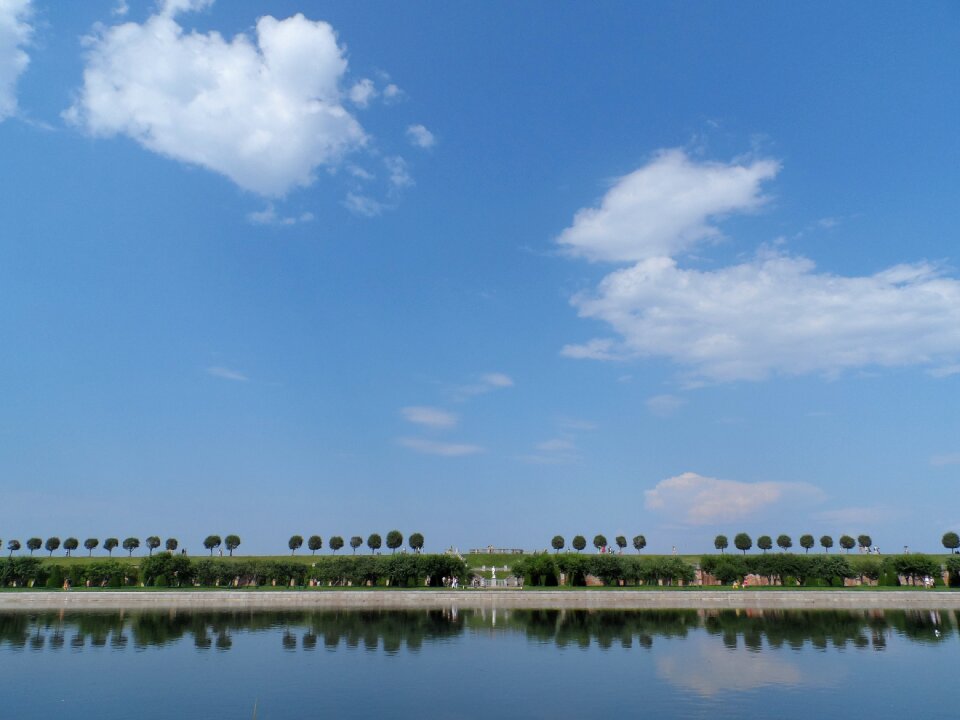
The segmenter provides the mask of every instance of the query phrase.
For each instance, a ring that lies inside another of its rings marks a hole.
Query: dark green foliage
[[[19,557],[0,560],[0,587],[15,585],[19,587],[24,587],[41,580],[44,576],[43,566],[40,560],[29,557]]]
[[[832,546],[833,546],[834,542],[832,537],[828,535],[823,535],[820,539],[820,544],[824,549],[827,553]]]
[[[841,585],[844,578],[858,576],[846,558],[838,556],[826,556],[816,555],[812,557],[785,553],[780,554],[753,556],[705,556],[701,563],[701,569],[724,584],[728,584],[741,580],[748,575],[755,575],[766,577],[771,584],[784,583],[788,577],[804,584],[811,580]]]
[[[800,537],[799,542],[800,546],[804,548],[807,553],[814,545],[814,537],[809,534],[805,534]]]
[[[960,586],[960,555],[952,555],[945,561],[945,568],[949,574],[949,585],[952,587],[956,587]]]
[[[424,545],[424,536],[418,532],[410,534],[408,541],[409,546],[416,553],[421,553]]]
[[[790,537],[785,534],[778,535],[777,542],[778,547],[785,551],[792,547],[792,541]]]
[[[714,542],[715,549],[720,550],[722,554],[729,545],[728,538],[724,535],[720,534],[715,537]]]
[[[169,587],[170,583],[165,575],[159,575],[154,579],[153,584],[154,587]]]
[[[219,548],[222,542],[220,535],[209,535],[204,539],[203,544],[204,548],[209,550],[211,558],[212,557],[214,549]]]
[[[573,538],[572,546],[578,553],[583,550],[586,546],[586,539],[582,535],[578,535]]]
[[[88,551],[89,556],[92,556],[92,552],[99,544],[99,540],[95,538],[89,538],[84,541],[84,546]]]
[[[955,532],[951,531],[946,533],[942,537],[942,543],[945,548],[952,551],[957,550],[960,546],[960,536]]]
[[[165,542],[165,550],[171,552],[177,551],[178,546],[178,540],[174,538],[168,538]]]
[[[558,584],[559,569],[555,558],[545,553],[540,553],[522,557],[513,563],[512,572],[518,577],[524,578],[524,583],[529,585],[546,586],[554,586]]]
[[[140,547],[140,540],[133,537],[125,538],[122,544],[123,549],[128,551],[131,558],[133,551]]]
[[[143,559],[139,566],[140,576],[146,585],[157,585],[157,578],[163,577],[168,586],[189,586],[193,584],[196,571],[196,564],[187,557],[182,555],[173,555],[168,552],[161,552],[156,555]]]
[[[161,539],[157,536],[150,536],[146,538],[145,543],[149,551],[149,553],[151,556],[154,550],[160,547],[161,543]]]
[[[644,535],[638,535],[633,538],[633,546],[638,552],[642,550],[647,543]]]
[[[763,535],[757,538],[757,545],[765,554],[767,550],[772,549],[773,545],[772,538],[766,535]]]
[[[750,537],[747,533],[741,532],[736,535],[734,539],[734,544],[736,548],[744,553],[752,547],[752,541]]]
[[[230,534],[225,537],[224,543],[229,552],[231,558],[235,549],[240,546],[241,542],[241,538],[235,534]]]
[[[363,544],[363,540],[361,536],[355,536],[357,535],[351,537],[350,541],[350,545],[354,555],[357,549]]]
[[[119,539],[110,537],[105,540],[103,545],[104,549],[108,551],[108,553],[112,558],[112,550],[119,546]]]
[[[573,586],[581,586],[585,585],[586,575],[590,573],[589,559],[579,554],[574,554],[567,553],[556,556],[555,560],[558,570],[566,575],[566,584]]]
[[[627,547],[627,541],[625,536],[620,535],[615,538],[615,542],[617,546],[621,551]]]
[[[51,537],[46,540],[44,547],[49,553],[51,557],[53,552],[59,548],[61,543],[60,539],[57,537]]]
[[[857,543],[860,548],[866,549],[872,547],[872,539],[870,535],[864,534],[860,534],[857,539]]]
[[[392,530],[387,533],[386,540],[386,545],[391,551],[395,553],[396,549],[400,548],[403,543],[403,535],[397,530]]]
[[[941,571],[941,566],[939,560],[925,554],[903,554],[905,555],[889,556],[883,559],[884,570],[895,572],[897,576],[906,578],[911,585],[921,584],[923,577],[929,576],[935,579],[939,578]]]
[[[10,552],[10,557],[12,557],[13,553],[21,549],[21,545],[19,541],[14,539],[8,542],[7,547]]]
[[[607,540],[605,536],[601,534],[597,534],[593,540],[593,546],[598,550],[599,550],[607,545]]]
[[[307,541],[307,546],[311,553],[315,555],[316,551],[322,548],[323,542],[321,536],[317,535],[311,535]]]
[[[564,548],[565,544],[565,539],[560,535],[555,535],[551,541],[551,545],[555,552],[558,552]]]
[[[47,588],[61,588],[64,583],[64,577],[62,569],[59,565],[53,565],[46,570],[48,572],[45,584]]]
[[[68,557],[69,557],[71,553],[79,547],[79,542],[77,538],[69,537],[62,543]]]
[[[382,544],[382,540],[380,534],[374,533],[368,536],[367,542],[367,546],[371,549],[371,553],[375,552],[380,548]]]
[[[288,547],[291,551],[291,554],[294,554],[303,544],[303,537],[299,535],[292,535],[288,542]]]
[[[843,549],[849,554],[849,550],[856,546],[856,542],[853,537],[843,534],[839,539],[839,546]]]
[[[344,543],[343,538],[339,536],[332,536],[329,540],[329,546],[331,550],[335,553],[343,547]]]
[[[26,544],[28,549],[32,555],[34,551],[40,549],[42,546],[42,538],[29,538]]]

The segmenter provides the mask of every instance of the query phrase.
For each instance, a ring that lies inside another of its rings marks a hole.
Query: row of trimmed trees
[[[602,534],[596,534],[593,539],[593,545],[598,552],[609,547],[607,538]],[[581,535],[575,535],[571,543],[571,547],[578,553],[585,549],[586,545],[586,538]],[[555,535],[551,541],[551,547],[558,553],[566,547],[566,542],[564,537],[560,535]],[[638,535],[632,538],[632,545],[637,552],[646,547],[647,541],[643,535]],[[614,543],[621,551],[627,547],[628,543],[625,536],[615,536]]]
[[[27,540],[25,546],[31,555],[42,547],[52,558],[53,553],[63,547],[67,558],[80,547],[80,542],[77,538],[69,537],[62,541],[59,537],[55,536],[45,539],[34,537]],[[112,551],[118,547],[122,547],[132,556],[133,551],[139,548],[141,544],[140,539],[133,537],[126,538],[122,542],[117,538],[111,538],[104,539],[102,547],[112,558]],[[88,538],[83,541],[83,546],[88,552],[91,557],[93,550],[100,546],[100,540],[96,538]],[[13,539],[6,542],[10,557],[24,547],[19,540]],[[151,536],[146,539],[146,544],[152,556],[153,550],[159,548],[161,544],[160,538],[156,536]],[[170,538],[166,542],[166,550],[175,550],[178,546],[178,540]]]
[[[391,530],[386,535],[386,547],[394,553],[403,546],[404,536],[397,530]],[[420,554],[424,545],[424,536],[418,532],[413,532],[408,539],[408,545],[416,554]],[[377,552],[383,546],[384,540],[378,533],[371,533],[365,541],[372,554]],[[314,554],[323,547],[323,538],[318,535],[311,535],[306,541],[308,549]],[[293,554],[304,545],[304,538],[300,535],[292,535],[288,542],[288,548]],[[344,547],[344,540],[342,536],[335,535],[330,537],[328,543],[330,550],[335,553]],[[349,538],[349,544],[354,554],[365,543],[362,536],[356,535]]]
[[[839,539],[839,546],[847,552],[857,546],[864,550],[872,548],[872,539],[870,535],[862,534],[855,539],[848,535],[842,535]],[[753,547],[753,540],[746,532],[735,534],[733,547],[745,553]],[[765,553],[773,548],[774,540],[768,535],[762,535],[757,538],[757,547]],[[785,552],[794,546],[790,535],[782,534],[776,538],[776,545]],[[727,536],[720,534],[714,539],[714,547],[722,553],[730,546]],[[799,539],[799,544],[807,553],[815,544],[814,535],[804,534]],[[834,546],[833,536],[824,535],[819,538],[819,543],[826,553]]]

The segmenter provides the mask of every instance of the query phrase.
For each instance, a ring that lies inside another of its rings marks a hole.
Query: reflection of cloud
[[[680,689],[691,691],[703,696],[711,697],[725,691],[744,691],[772,685],[797,686],[805,683],[799,667],[768,653],[733,652],[715,644],[702,644],[696,653],[678,654],[657,659],[657,675]]]

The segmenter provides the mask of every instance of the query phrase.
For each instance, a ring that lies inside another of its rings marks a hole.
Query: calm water
[[[674,718],[902,718],[906,713],[947,718],[955,713],[955,686],[960,667],[958,616],[955,612],[651,612],[492,611],[263,613],[0,614],[0,717],[21,720],[50,717],[145,720],[150,718],[249,719],[268,720],[282,718],[589,718],[607,716]]]

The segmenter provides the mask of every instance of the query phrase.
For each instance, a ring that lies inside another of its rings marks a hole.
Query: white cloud
[[[127,0],[117,0],[117,1],[114,7],[111,11],[111,14],[122,17],[126,16],[129,12],[129,6]]]
[[[942,467],[954,465],[960,465],[960,453],[948,453],[931,457],[930,464],[936,467]]]
[[[645,508],[663,513],[674,520],[693,525],[703,525],[747,519],[761,511],[767,511],[771,508],[789,504],[795,508],[798,504],[818,502],[823,498],[822,492],[814,486],[805,483],[759,482],[750,483],[703,476],[692,472],[688,472],[660,481],[653,489],[645,491]]]
[[[247,220],[251,223],[257,225],[291,226],[300,223],[310,222],[315,219],[312,213],[306,212],[293,216],[288,216],[278,215],[273,204],[269,203],[263,210],[251,212],[247,216]]]
[[[662,417],[666,417],[674,415],[686,404],[686,400],[680,397],[669,394],[661,394],[647,399],[645,404],[650,412],[655,415]]]
[[[206,369],[206,372],[211,376],[223,379],[240,382],[249,382],[249,377],[242,372],[221,366],[214,366]]]
[[[420,453],[445,457],[458,457],[471,455],[483,452],[483,448],[477,445],[465,444],[449,443],[426,440],[421,438],[399,438],[398,443],[403,446]]]
[[[415,124],[408,127],[406,131],[407,136],[412,145],[422,148],[429,148],[435,145],[435,137],[423,124]]]
[[[719,236],[719,231],[710,221],[729,213],[753,210],[766,201],[760,191],[761,184],[775,176],[781,167],[776,160],[762,159],[741,163],[695,163],[681,149],[660,151],[650,163],[617,181],[601,200],[599,207],[582,209],[576,213],[572,226],[563,231],[557,239],[571,254],[593,260],[624,262],[673,255],[690,248],[698,242]]]
[[[404,94],[403,90],[393,83],[389,83],[383,90],[383,95],[386,100],[391,101],[396,101],[402,98]]]
[[[384,158],[384,163],[388,172],[390,185],[396,190],[413,185],[413,180],[408,171],[407,163],[402,157],[396,156]]]
[[[387,206],[372,197],[351,192],[347,194],[343,204],[349,211],[357,215],[368,217],[374,217],[380,215]]]
[[[0,0],[0,121],[12,116],[17,112],[16,85],[19,77],[26,69],[29,63],[29,56],[23,49],[28,43],[32,35],[32,28],[28,22],[32,13],[31,0]]]
[[[606,276],[594,295],[580,294],[572,300],[581,316],[605,321],[622,337],[619,342],[603,339],[563,349],[565,356],[603,358],[666,356],[690,369],[694,375],[717,381],[763,378],[774,372],[797,375],[816,372],[828,374],[868,366],[888,367],[940,363],[960,355],[960,281],[942,276],[936,267],[925,263],[895,266],[871,276],[845,277],[815,271],[813,262],[805,258],[765,253],[751,261],[713,271],[684,270],[671,258],[649,259]]]
[[[501,388],[512,387],[514,383],[511,377],[502,373],[489,373],[482,376],[482,381],[492,387]]]
[[[280,197],[295,187],[311,185],[317,168],[335,166],[344,154],[364,144],[366,137],[359,123],[342,107],[340,83],[348,64],[330,24],[312,21],[299,14],[281,21],[267,15],[257,20],[255,40],[241,33],[228,41],[218,33],[186,32],[176,21],[177,14],[210,6],[212,0],[169,0],[143,24],[130,22],[98,29],[88,40],[84,81],[74,104],[64,113],[67,120],[98,136],[127,135],[151,151],[221,173],[243,188],[265,196]]]
[[[854,368],[931,365],[930,374],[941,378],[960,372],[960,282],[929,263],[901,264],[867,276],[842,276],[817,271],[812,260],[763,247],[751,260],[709,271],[682,268],[676,257],[699,241],[719,235],[714,221],[728,213],[751,211],[764,202],[759,186],[778,172],[779,164],[771,159],[745,163],[697,163],[678,150],[661,151],[650,163],[617,182],[597,208],[582,209],[558,239],[572,253],[596,260],[622,261],[631,265],[608,274],[594,292],[579,293],[571,301],[581,316],[609,324],[618,337],[599,337],[561,349],[567,357],[614,360],[648,357],[666,357],[688,369],[691,387],[706,381],[759,380],[776,373],[795,375],[814,373],[833,375]]]
[[[543,452],[566,452],[575,449],[575,445],[569,438],[555,438],[541,442],[535,446],[537,450]]]
[[[372,80],[364,78],[354,84],[349,91],[349,97],[351,102],[361,108],[366,108],[372,100],[377,97],[378,93]]]
[[[888,518],[889,514],[886,509],[878,506],[867,506],[863,507],[849,507],[823,511],[817,514],[817,519],[823,523],[827,523],[835,527],[839,526],[839,532],[848,532],[859,533],[862,529],[874,526]]]
[[[455,414],[437,408],[421,406],[409,406],[401,409],[401,413],[405,419],[409,422],[435,428],[449,428],[454,427],[459,420]]]

